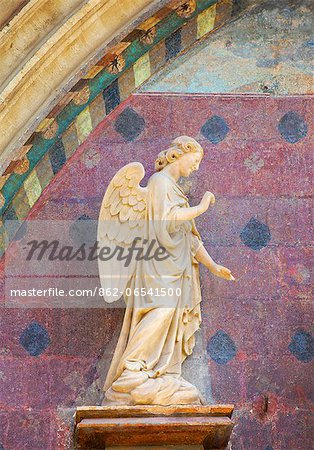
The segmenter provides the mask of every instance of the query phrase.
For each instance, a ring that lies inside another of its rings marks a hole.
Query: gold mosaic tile
[[[85,140],[93,129],[92,124],[91,117],[89,111],[89,107],[87,107],[78,115],[75,122],[76,122],[76,127],[78,140],[79,144],[80,144],[85,141]]]
[[[214,29],[215,20],[216,14],[216,4],[215,4],[208,8],[198,15],[197,20],[197,37],[198,39]]]
[[[30,207],[32,207],[36,202],[40,196],[42,191],[42,190],[35,168],[24,182],[24,187],[27,197],[28,198]]]
[[[142,57],[137,60],[133,67],[135,79],[135,87],[139,86],[150,77],[151,73],[150,62],[150,57],[148,52],[142,56]]]

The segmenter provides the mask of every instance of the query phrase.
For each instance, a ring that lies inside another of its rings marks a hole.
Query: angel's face
[[[198,151],[196,152],[190,152],[185,154],[178,160],[180,165],[180,176],[184,177],[188,177],[192,172],[198,170],[200,163],[202,159],[202,153]]]

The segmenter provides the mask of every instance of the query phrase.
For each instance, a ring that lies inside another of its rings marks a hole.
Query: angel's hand
[[[227,280],[234,281],[235,279],[231,273],[231,271],[227,268],[223,266],[216,264],[215,265],[212,271],[213,274],[219,277]]]
[[[204,212],[208,209],[210,205],[214,205],[215,201],[215,197],[214,194],[208,191],[206,191],[199,205],[200,209]]]

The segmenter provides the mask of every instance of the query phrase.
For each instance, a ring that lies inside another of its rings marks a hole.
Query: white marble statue
[[[119,170],[110,183],[104,197],[101,208],[98,229],[99,246],[119,250],[111,254],[110,258],[99,258],[99,272],[106,302],[117,300],[123,292],[126,308],[122,329],[105,383],[105,404],[135,405],[144,404],[165,405],[176,404],[201,404],[201,396],[197,389],[181,376],[182,362],[192,353],[195,342],[194,334],[198,330],[201,320],[200,304],[201,298],[198,263],[204,264],[214,275],[229,280],[234,280],[230,270],[214,262],[204,247],[193,219],[204,213],[216,201],[212,192],[205,192],[199,205],[190,208],[187,198],[177,183],[180,177],[187,177],[200,166],[204,150],[193,138],[182,136],[175,139],[167,150],[161,151],[155,164],[156,172],[150,179],[146,188],[139,185],[145,174],[142,164],[137,162],[131,163]],[[151,245],[150,257],[135,257],[136,252],[132,252],[132,257],[121,259],[122,251],[130,249],[135,238],[137,248]]]

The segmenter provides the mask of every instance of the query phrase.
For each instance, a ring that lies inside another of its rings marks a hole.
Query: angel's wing
[[[118,171],[111,181],[107,189],[103,199],[99,215],[97,239],[99,243],[100,249],[107,248],[111,251],[99,251],[98,264],[101,283],[104,293],[105,301],[110,303],[119,299],[126,287],[127,283],[136,270],[136,253],[127,261],[128,250],[135,238],[142,238],[146,214],[146,202],[147,188],[142,188],[139,184],[145,174],[144,166],[136,161],[125,166]],[[123,248],[123,255],[125,259],[121,260],[122,250]],[[137,245],[142,245],[140,240]]]

